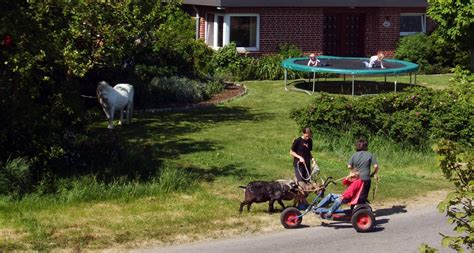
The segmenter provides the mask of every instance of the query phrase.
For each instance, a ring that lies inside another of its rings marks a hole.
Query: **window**
[[[253,16],[242,17],[240,16],[230,16],[230,41],[235,42],[237,47],[252,48],[256,48],[257,40],[257,36],[256,32],[257,28],[257,17]]]
[[[405,36],[403,35],[407,35],[419,33],[425,33],[426,31],[426,18],[425,14],[419,13],[402,13],[400,17],[400,35]]]
[[[223,46],[223,36],[224,20],[224,16],[222,15],[208,14],[205,16],[207,16],[206,21],[207,19],[206,28],[206,37],[205,41],[209,46],[214,48],[218,48]]]
[[[219,48],[233,42],[236,44],[238,50],[258,51],[259,47],[259,14],[211,14],[207,14],[206,37],[206,43],[213,48]]]
[[[214,40],[214,14],[207,14],[206,17],[206,28],[205,35],[206,33],[205,40],[206,44],[210,46],[211,47],[215,47]]]

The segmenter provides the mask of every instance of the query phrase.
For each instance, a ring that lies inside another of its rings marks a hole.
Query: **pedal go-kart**
[[[373,230],[375,226],[375,217],[371,207],[367,204],[352,205],[350,209],[339,209],[334,212],[330,220],[343,221],[350,221],[357,232],[369,232]],[[312,212],[324,219],[324,213],[319,213],[315,212],[313,207],[317,205],[324,196],[325,189],[327,188],[330,183],[336,184],[335,183],[332,177],[328,177],[321,186],[318,194],[303,212],[303,213],[298,209],[294,207],[289,207],[283,210],[280,217],[280,221],[285,228],[290,229],[297,228],[301,225],[303,218],[307,213]]]

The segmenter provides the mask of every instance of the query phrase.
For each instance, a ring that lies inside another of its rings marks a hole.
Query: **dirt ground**
[[[198,103],[201,104],[216,104],[224,102],[239,96],[243,95],[246,91],[245,86],[233,84],[227,84],[223,91],[219,93],[212,96],[210,100],[205,101]]]

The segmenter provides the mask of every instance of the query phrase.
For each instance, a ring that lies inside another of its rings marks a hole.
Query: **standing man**
[[[371,177],[377,174],[379,169],[378,162],[373,154],[367,152],[368,148],[368,143],[366,139],[360,138],[356,143],[355,147],[356,151],[351,157],[348,162],[348,167],[350,170],[355,169],[360,172],[360,177],[364,184],[362,191],[360,195],[358,203],[361,204],[366,203],[370,190],[371,185],[371,181],[370,177]],[[371,174],[370,170],[373,163],[374,170]]]
[[[294,140],[290,150],[290,154],[294,159],[293,163],[294,167],[294,171],[297,181],[309,182],[311,175],[311,162],[314,159],[311,153],[313,147],[312,136],[312,132],[309,127],[305,127],[302,131],[302,136]]]

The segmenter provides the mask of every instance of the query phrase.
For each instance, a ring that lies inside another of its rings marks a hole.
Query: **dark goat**
[[[282,200],[292,200],[298,197],[298,188],[297,184],[293,182],[289,183],[277,182],[255,181],[249,183],[246,187],[242,186],[238,186],[245,189],[245,199],[241,202],[240,206],[239,211],[242,212],[245,205],[247,205],[247,210],[250,211],[250,206],[254,203],[259,203],[269,201],[269,212],[274,212],[274,207],[273,205],[276,200],[283,208],[285,208],[284,204]]]

